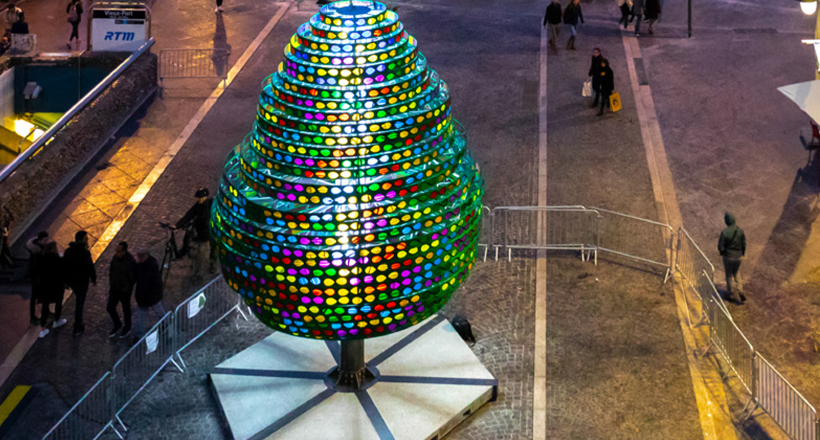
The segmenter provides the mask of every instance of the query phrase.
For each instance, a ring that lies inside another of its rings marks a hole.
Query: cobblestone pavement
[[[162,95],[149,100],[119,132],[116,139],[99,155],[91,160],[83,173],[13,246],[13,252],[17,257],[28,258],[23,243],[40,230],[47,230],[62,250],[71,241],[76,230],[83,229],[89,233],[89,245],[93,246],[145,178],[174,141],[217,83],[216,79],[196,80],[167,80]],[[200,48],[217,47],[232,50],[227,65],[233,65],[252,40],[278,8],[279,2],[232,1],[224,18],[215,16],[211,5],[173,0],[153,5],[152,33],[157,41],[153,49],[156,53],[166,48],[196,47]],[[0,287],[0,302],[4,332],[0,336],[0,359],[5,359],[28,329],[28,302],[30,287],[24,281],[4,284]],[[45,51],[49,44],[57,51],[57,41],[62,45],[65,3],[61,0],[30,0],[22,4],[33,29],[37,29],[44,45],[40,51]],[[15,277],[23,277],[26,263],[22,261]]]
[[[458,14],[438,8],[436,16],[424,15],[421,10],[408,7],[400,10],[404,22],[418,40],[430,63],[450,85],[456,103],[454,113],[468,128],[472,148],[488,182],[488,203],[532,204],[533,198],[535,145],[537,140],[536,100],[526,94],[536,89],[539,12],[530,14],[530,36],[523,36],[512,24],[522,17],[511,12],[496,15],[496,20],[483,21],[487,11],[458,9]],[[225,154],[251,129],[261,80],[273,71],[281,58],[282,48],[298,25],[310,18],[311,10],[291,8],[244,70],[211,111],[121,231],[115,241],[126,240],[135,248],[148,245],[158,255],[164,238],[155,223],[179,218],[193,201],[189,190],[202,185],[214,187],[223,165]],[[532,289],[527,262],[516,272],[489,264],[479,267],[470,282],[480,287],[475,293],[463,289],[447,310],[465,314],[474,322],[482,340],[475,349],[502,382],[502,397],[453,435],[457,438],[526,438],[531,428],[532,376],[532,321]],[[43,433],[128,347],[128,342],[104,338],[110,324],[104,310],[104,288],[107,281],[104,275],[87,304],[88,327],[83,338],[73,340],[67,332],[59,331],[36,344],[0,392],[2,396],[15,384],[28,383],[43,391],[44,400],[37,399],[16,427],[10,438],[33,438]],[[220,438],[224,433],[202,374],[190,375],[163,373],[124,414],[125,419],[136,426],[129,438]],[[223,323],[221,331],[216,331],[190,349],[191,362],[203,366],[201,371],[241,349],[237,341],[245,341],[247,347],[268,332],[256,323],[240,323],[238,330]],[[200,285],[187,280],[186,268],[173,267],[179,278],[166,288],[166,304],[173,307]],[[106,250],[98,264],[98,272],[105,275],[112,251]],[[507,89],[516,89],[516,98],[528,97],[510,107]],[[512,85],[503,81],[512,72],[519,78]],[[497,314],[485,305],[490,301],[505,314]],[[140,413],[159,415],[150,421],[140,419]],[[73,311],[73,300],[63,310],[68,317]],[[520,295],[508,295],[505,287],[516,288]],[[487,300],[472,302],[476,296]]]
[[[685,226],[715,266],[718,288],[723,289],[724,275],[716,244],[726,210],[733,212],[747,235],[747,257],[741,268],[748,300],[744,306],[726,303],[733,317],[754,346],[814,405],[820,404],[820,356],[815,350],[820,322],[820,279],[817,268],[820,250],[817,198],[820,191],[817,161],[809,165],[798,133],[810,133],[809,118],[775,88],[814,79],[815,61],[811,48],[799,40],[812,37],[816,17],[806,17],[790,5],[751,0],[739,8],[724,1],[696,11],[694,39],[679,39],[684,30],[685,4],[668,3],[668,19],[659,24],[656,37],[641,40],[647,79],[652,91]]]

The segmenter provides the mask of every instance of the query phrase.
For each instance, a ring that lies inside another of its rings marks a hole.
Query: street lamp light
[[[798,0],[800,4],[800,8],[805,15],[810,15],[814,14],[817,9],[817,0]]]
[[[798,0],[800,7],[802,11],[805,15],[810,15],[814,14],[817,10],[818,4],[818,0]],[[815,41],[820,40],[820,14],[817,14],[817,18],[815,30]],[[820,80],[820,70],[816,69],[815,72],[815,79]],[[820,67],[820,58],[818,58],[818,67]],[[818,57],[820,57],[820,52],[818,52]],[[817,51],[817,47],[815,44],[815,48]]]

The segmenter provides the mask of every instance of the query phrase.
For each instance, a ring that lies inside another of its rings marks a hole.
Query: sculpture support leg
[[[364,390],[376,381],[376,377],[367,367],[365,362],[364,349],[365,349],[364,340],[343,340],[341,343],[341,353],[338,367],[329,374],[330,381],[334,384],[333,388],[340,392],[352,392]]]

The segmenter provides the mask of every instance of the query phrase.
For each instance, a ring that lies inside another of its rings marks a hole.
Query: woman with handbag
[[[601,67],[598,74],[599,79],[598,82],[598,88],[601,100],[600,109],[597,116],[603,115],[604,110],[607,106],[611,108],[610,101],[610,96],[614,90],[614,78],[612,69],[610,68],[608,60],[603,59],[600,64]]]
[[[72,32],[69,40],[67,44],[68,49],[71,50],[72,40],[76,40],[78,50],[80,42],[79,33],[79,27],[81,20],[83,9],[81,0],[70,0],[66,8],[67,20],[72,26]]]

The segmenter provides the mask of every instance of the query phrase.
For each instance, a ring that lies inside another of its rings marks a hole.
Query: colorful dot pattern
[[[229,154],[210,222],[225,278],[262,322],[280,332],[317,339],[359,339],[389,334],[421,322],[443,306],[474,265],[479,234],[483,185],[478,168],[467,151],[465,137],[452,118],[448,88],[418,51],[416,40],[405,31],[396,14],[377,2],[353,1],[327,4],[292,36],[277,72],[264,81],[253,131]]]

